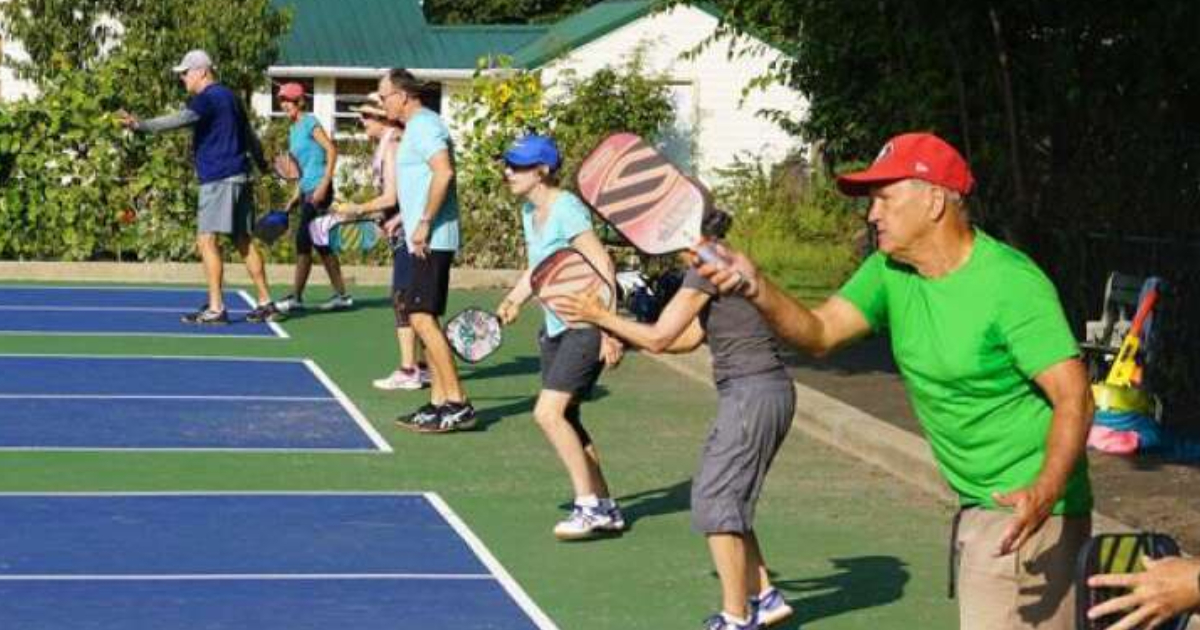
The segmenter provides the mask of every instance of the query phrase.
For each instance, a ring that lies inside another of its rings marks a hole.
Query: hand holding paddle
[[[1140,573],[1119,573],[1098,575],[1088,578],[1087,585],[1092,588],[1113,588],[1126,589],[1128,593],[1108,600],[1089,609],[1087,615],[1089,620],[1095,620],[1122,611],[1129,612],[1114,625],[1109,626],[1109,630],[1127,630],[1139,627],[1156,628],[1190,610],[1200,609],[1200,561],[1175,557],[1156,559],[1144,556],[1142,560],[1146,570]]]
[[[560,297],[557,303],[557,313],[568,323],[579,323],[598,324],[610,311],[601,299],[598,290],[591,289]]]

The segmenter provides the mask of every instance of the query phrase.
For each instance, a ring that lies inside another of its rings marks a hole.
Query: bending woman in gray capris
[[[688,352],[707,341],[713,357],[713,376],[718,392],[718,414],[708,436],[692,486],[691,501],[693,529],[705,535],[722,585],[722,611],[710,617],[703,628],[721,630],[758,628],[776,624],[793,614],[789,605],[771,585],[753,527],[755,507],[765,476],[789,429],[795,405],[795,393],[771,331],[754,306],[738,295],[720,296],[715,287],[690,268],[680,288],[654,324],[635,323],[605,309],[594,296],[579,295],[559,309],[568,319],[593,323],[633,345],[655,352]],[[705,214],[705,235],[719,237],[729,228],[730,216],[717,210]]]

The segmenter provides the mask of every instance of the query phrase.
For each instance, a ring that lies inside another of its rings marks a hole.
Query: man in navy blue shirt
[[[192,159],[199,182],[197,248],[201,256],[208,287],[208,303],[196,312],[184,316],[185,323],[204,324],[226,324],[228,319],[222,297],[223,265],[218,234],[228,234],[241,255],[258,292],[258,306],[247,315],[248,322],[277,321],[281,315],[270,298],[263,259],[251,239],[254,214],[248,155],[252,150],[261,162],[261,150],[236,96],[230,89],[216,81],[210,56],[204,50],[191,50],[172,71],[179,75],[189,95],[185,110],[145,121],[128,114],[122,114],[122,124],[136,131],[154,133],[191,126],[193,136]]]

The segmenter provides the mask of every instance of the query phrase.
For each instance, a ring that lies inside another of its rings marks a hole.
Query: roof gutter
[[[368,79],[382,77],[390,68],[347,67],[335,66],[270,66],[267,70],[267,75],[271,77],[326,77]],[[439,80],[470,80],[475,74],[475,69],[446,69],[412,68],[413,73],[421,78]],[[485,75],[502,69],[484,70]]]

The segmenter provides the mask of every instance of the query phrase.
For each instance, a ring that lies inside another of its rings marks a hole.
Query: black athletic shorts
[[[412,265],[410,282],[408,288],[404,293],[405,308],[409,314],[416,313],[427,313],[436,316],[444,315],[447,302],[450,272],[454,257],[454,251],[429,250],[424,258],[413,255],[411,261]]]

